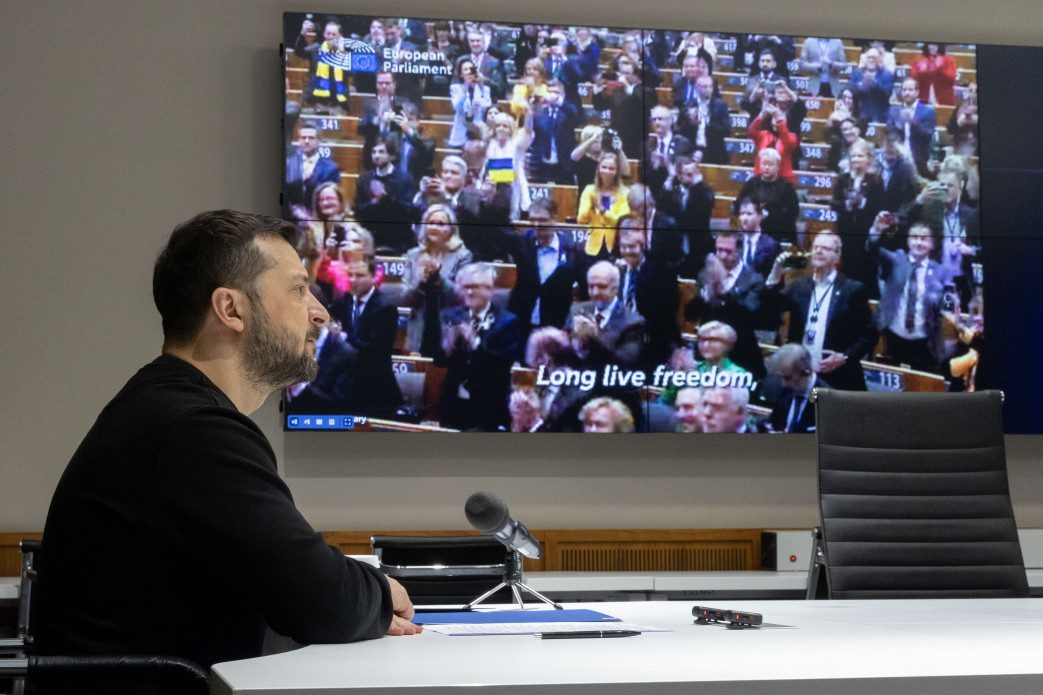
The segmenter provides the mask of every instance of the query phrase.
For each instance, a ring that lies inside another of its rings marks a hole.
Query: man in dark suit
[[[441,321],[426,322],[424,330],[434,332],[431,340],[425,340],[425,344],[438,346],[434,355],[435,365],[447,367],[441,402],[444,426],[464,430],[496,431],[507,428],[511,420],[508,407],[511,387],[511,366],[520,357],[523,341],[522,324],[514,314],[495,307],[491,302],[496,270],[486,263],[473,263],[465,266],[458,271],[456,283],[464,306],[442,310]]]
[[[439,176],[424,181],[413,201],[413,216],[418,221],[430,205],[437,203],[445,204],[451,207],[456,214],[462,237],[472,230],[476,236],[483,230],[473,228],[479,217],[481,202],[478,192],[466,186],[467,180],[467,163],[458,155],[448,155],[443,158]],[[464,238],[470,249],[469,238]]]
[[[810,353],[804,346],[794,343],[787,343],[781,347],[765,361],[770,375],[780,381],[782,387],[771,400],[772,408],[770,419],[771,431],[778,433],[807,433],[815,430],[815,415],[811,397],[811,389],[827,387],[825,382],[814,372]]]
[[[701,60],[705,61],[704,57],[694,52],[689,52],[685,56],[681,66],[680,74],[672,81],[672,102],[674,107],[680,110],[696,104],[698,100],[698,90],[697,81],[699,77],[705,73],[703,67],[699,64]]]
[[[350,284],[350,294],[345,296],[337,313],[343,320],[343,333],[351,358],[348,389],[348,412],[387,419],[393,418],[402,401],[402,395],[392,368],[392,356],[398,325],[398,307],[377,288],[374,281],[375,265],[373,260],[359,259],[348,262],[347,273]]]
[[[646,255],[645,248],[646,231],[636,217],[623,217],[619,223],[619,244],[621,259],[617,262],[621,273],[619,298],[627,309],[644,317],[647,333],[647,341],[640,361],[643,369],[650,370],[667,361],[676,345],[680,343],[681,336],[677,320],[679,296],[676,274],[663,267],[662,263]]]
[[[321,183],[332,182],[340,185],[340,170],[336,163],[319,153],[320,133],[318,126],[310,122],[306,122],[299,126],[298,150],[286,159],[285,174],[286,178],[283,193],[283,217],[287,219],[304,220],[315,219],[315,211],[311,210],[314,191]]]
[[[765,48],[759,52],[757,65],[752,67],[746,83],[746,92],[739,104],[751,115],[761,113],[763,100],[774,96],[776,86],[780,83],[787,84],[787,75],[778,70],[778,59],[772,50]]]
[[[705,266],[699,276],[700,291],[685,307],[686,319],[702,323],[717,320],[730,326],[736,331],[736,343],[729,356],[734,362],[748,371],[759,381],[766,374],[763,359],[755,333],[761,309],[761,293],[763,289],[763,277],[745,266],[741,261],[743,250],[743,236],[739,232],[720,232],[715,238],[715,254],[706,258]]]
[[[534,136],[529,152],[533,165],[533,174],[531,178],[532,182],[552,182],[558,184],[576,185],[572,167],[571,151],[576,147],[575,128],[579,112],[575,105],[566,102],[564,88],[561,82],[553,81],[548,84],[546,97],[533,119]]]
[[[645,339],[645,320],[637,313],[628,309],[619,297],[620,270],[609,261],[598,261],[587,272],[587,289],[590,300],[573,306],[567,327],[571,335],[573,344],[584,368],[599,370],[609,363],[624,369],[632,369],[636,367],[643,350]]]
[[[379,137],[389,137],[396,132],[401,132],[400,117],[404,104],[418,104],[398,95],[398,82],[394,73],[388,72],[377,72],[375,78],[376,96],[365,97],[362,105],[363,111],[358,124],[358,132],[365,140],[365,155],[375,139]]]
[[[762,229],[762,221],[765,217],[766,210],[762,199],[746,197],[741,197],[736,200],[734,212],[738,218],[738,226],[744,235],[742,253],[742,261],[744,265],[763,277],[769,273],[779,251],[779,244],[777,240]]]
[[[651,107],[657,103],[657,98],[654,83],[643,81],[637,67],[629,59],[620,61],[620,72],[615,79],[608,79],[613,76],[608,70],[600,72],[593,86],[591,101],[594,109],[603,113],[607,111],[609,126],[618,133],[624,151],[632,156],[642,151],[643,141],[647,133],[646,125],[648,121]]]
[[[724,140],[730,133],[731,126],[728,107],[725,101],[715,94],[715,84],[712,76],[704,75],[695,80],[695,100],[682,108],[679,117],[678,130],[689,139],[695,151],[701,151],[703,156],[702,161],[711,164],[727,164],[729,159]]]
[[[883,186],[883,195],[880,202],[882,210],[894,213],[902,210],[916,198],[918,191],[915,168],[911,161],[902,153],[901,146],[904,137],[901,133],[889,129],[885,136],[884,145],[879,151],[875,163]]]
[[[650,188],[658,194],[673,170],[674,162],[679,158],[686,157],[691,154],[692,146],[688,139],[674,131],[674,115],[672,109],[658,104],[652,108],[650,114],[651,131],[648,136],[646,146],[647,157],[643,177]]]
[[[549,39],[549,52],[544,61],[544,67],[549,82],[561,82],[563,89],[564,102],[569,104],[577,114],[583,112],[582,100],[579,90],[579,84],[590,80],[597,65],[600,47],[592,38],[587,38],[582,49],[577,43],[577,54],[568,55],[568,36],[562,32],[555,32]],[[525,63],[518,63],[519,67]]]
[[[357,180],[354,208],[359,212],[364,206],[369,205],[374,198],[381,198],[372,187],[374,182],[379,183],[393,202],[403,207],[407,205],[415,193],[413,178],[394,165],[393,158],[392,145],[390,140],[379,138],[372,145],[370,152],[372,167],[367,169]]]
[[[890,107],[887,116],[887,125],[889,129],[898,132],[910,152],[919,172],[924,175],[928,172],[926,167],[936,126],[936,114],[933,108],[919,100],[919,88],[916,80],[910,77],[901,82],[900,103]]]
[[[318,372],[311,381],[293,385],[287,389],[287,403],[296,413],[349,413],[350,385],[349,371],[351,362],[351,355],[342,332],[334,326],[328,325],[323,327],[316,341]]]
[[[464,60],[470,60],[477,68],[479,73],[489,86],[493,100],[504,99],[506,84],[500,61],[488,53],[488,40],[486,34],[476,29],[467,33],[468,52],[460,56],[457,60],[457,68]]]
[[[785,311],[790,312],[787,342],[803,344],[812,357],[813,368],[835,388],[847,390],[867,390],[861,363],[875,343],[878,334],[873,327],[866,288],[859,282],[846,277],[838,272],[842,246],[841,238],[833,232],[820,232],[812,243],[809,265],[812,275],[795,280],[783,289],[781,285],[789,253],[779,254],[766,281],[766,302],[777,315]]]
[[[886,226],[886,220],[880,215],[870,230],[867,246],[869,252],[878,256],[880,264],[881,298],[877,324],[884,334],[888,356],[901,364],[907,364],[914,369],[938,373],[944,357],[944,340],[941,329],[942,307],[945,292],[944,283],[948,280],[944,267],[930,257],[938,245],[938,232],[934,226],[924,221],[914,222],[909,228],[906,251],[892,251],[880,245],[880,235]]]
[[[516,265],[516,279],[508,300],[508,310],[525,323],[530,323],[532,327],[545,326],[564,328],[572,302],[574,285],[583,280],[583,249],[577,249],[566,232],[557,230],[555,217],[557,208],[552,198],[544,197],[532,203],[528,216],[534,228],[523,235],[509,235],[507,242],[511,256]]]
[[[425,176],[430,176],[433,172],[434,153],[436,146],[435,139],[423,135],[420,128],[420,113],[418,107],[409,101],[401,104],[401,114],[395,117],[395,122],[399,128],[399,132],[392,132],[391,138],[398,156],[397,168],[409,174],[415,183]]]
[[[672,272],[678,267],[683,259],[683,238],[677,227],[676,219],[657,209],[656,200],[649,188],[642,184],[633,184],[629,189],[627,198],[631,216],[645,231],[644,249],[647,256],[653,257],[664,272]]]
[[[410,64],[410,58],[404,57],[417,50],[417,45],[403,37],[402,27],[398,24],[393,22],[385,23],[386,44],[378,52],[382,57],[390,50],[391,60],[395,65],[404,66]],[[420,105],[422,99],[423,87],[420,76],[403,72],[398,74],[398,95],[404,99]]]
[[[715,192],[704,180],[697,161],[691,158],[687,158],[681,161],[679,182],[671,191],[668,210],[674,217],[683,239],[686,259],[679,271],[685,277],[693,277],[701,269],[703,260],[708,253],[712,253],[714,248],[710,225],[715,198]]]

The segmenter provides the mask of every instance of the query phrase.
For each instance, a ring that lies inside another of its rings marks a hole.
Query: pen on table
[[[623,630],[594,630],[592,631],[578,631],[558,632],[536,633],[534,636],[541,639],[563,639],[586,638],[607,638],[636,636],[641,634],[641,631]]]

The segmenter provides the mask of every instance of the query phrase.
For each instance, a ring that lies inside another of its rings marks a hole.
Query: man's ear
[[[223,287],[217,287],[211,295],[210,307],[214,317],[219,324],[237,333],[243,332],[245,328],[244,317],[248,312],[249,298],[242,292],[234,289]]]

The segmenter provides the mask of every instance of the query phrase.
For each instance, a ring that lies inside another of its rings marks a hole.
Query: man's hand
[[[846,362],[846,354],[839,352],[826,353],[830,351],[823,351],[823,357],[820,361],[819,365],[818,372],[823,374],[832,372],[841,366]]]
[[[766,284],[772,286],[779,284],[782,280],[785,272],[785,266],[788,259],[794,255],[790,252],[781,252],[776,258],[768,276],[765,281]]]
[[[391,577],[386,577],[392,593],[394,613],[391,624],[386,634],[393,636],[409,635],[421,633],[423,628],[410,622],[415,612],[408,594],[401,584]]]
[[[580,340],[586,340],[594,338],[599,334],[600,328],[591,317],[580,314],[573,317],[573,333],[574,337]]]

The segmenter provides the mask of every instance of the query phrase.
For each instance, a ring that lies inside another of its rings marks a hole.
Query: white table
[[[569,605],[592,608],[629,620],[674,630],[626,638],[541,641],[530,636],[450,637],[427,631],[419,635],[340,645],[315,645],[284,654],[214,665],[214,692],[270,695],[294,693],[372,695],[408,688],[410,693],[427,693],[566,694],[677,693],[796,694],[967,693],[1043,693],[1043,599],[1005,600],[799,601],[730,602],[726,607],[763,613],[767,623],[788,626],[732,631],[718,625],[694,625],[690,614],[693,602],[630,602]]]

